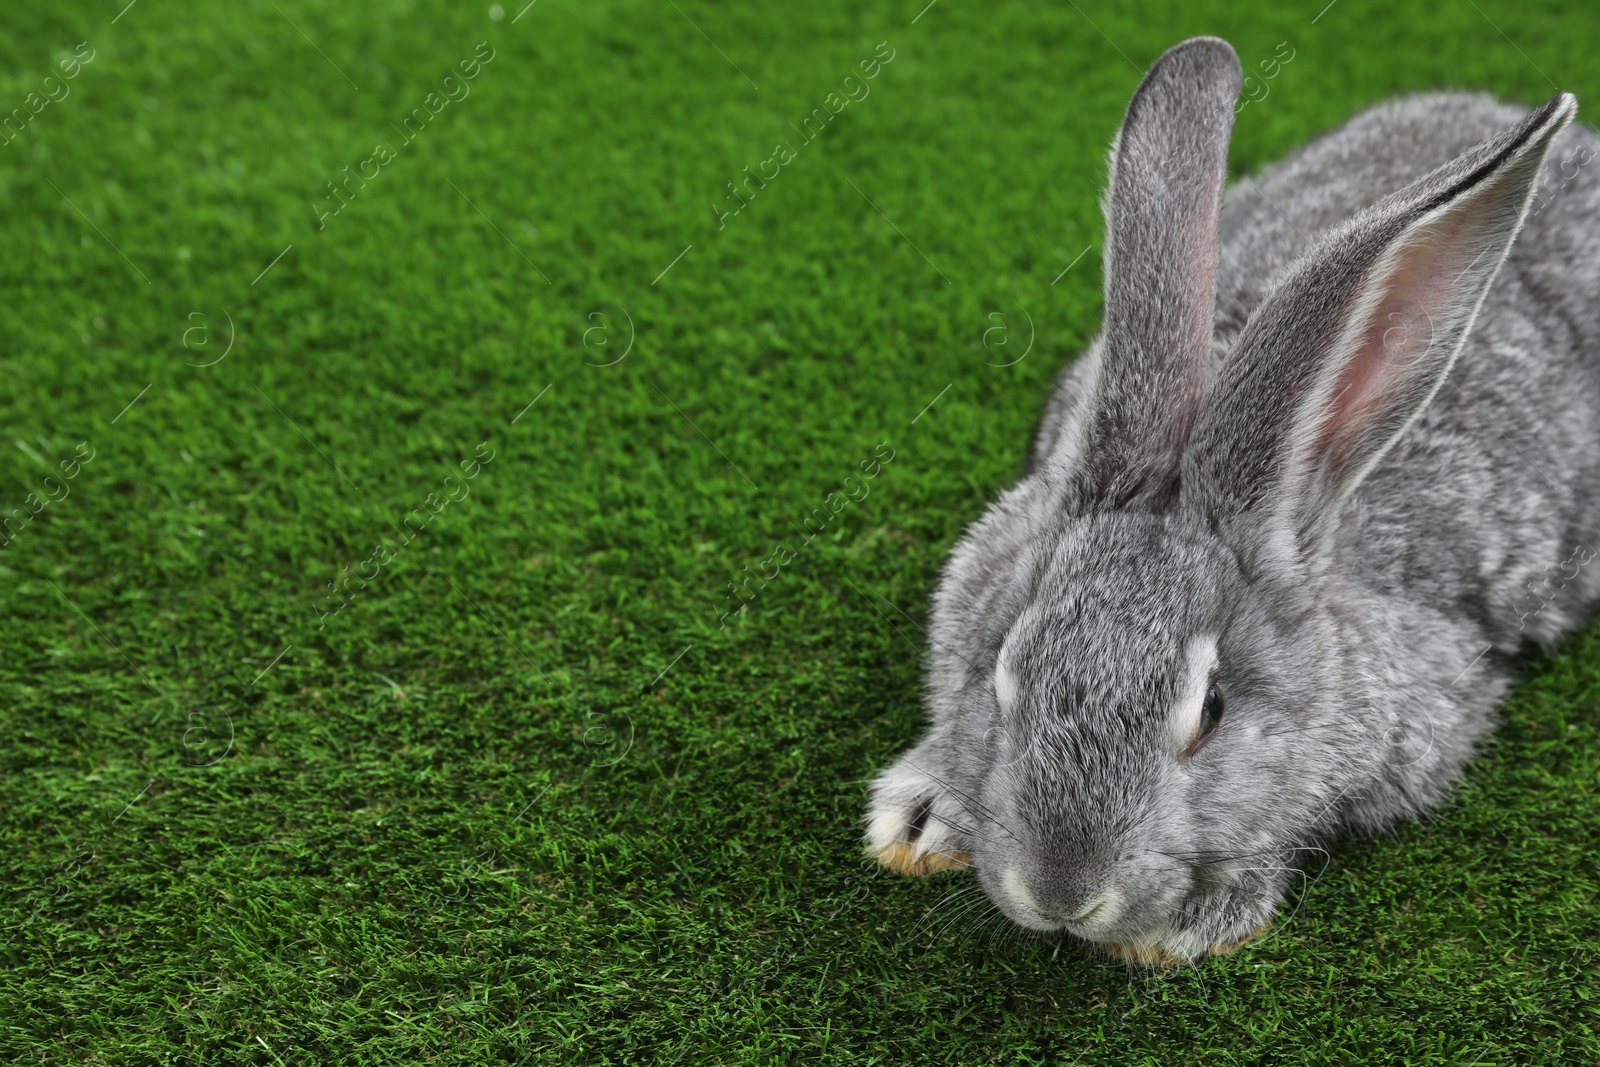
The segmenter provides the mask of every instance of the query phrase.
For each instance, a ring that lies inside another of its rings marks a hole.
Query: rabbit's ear
[[[1174,46],[1154,64],[1132,99],[1112,152],[1110,186],[1106,201],[1105,322],[1089,418],[1079,495],[1090,500],[1124,499],[1152,483],[1170,485],[1177,474],[1177,457],[1190,430],[1203,392],[1213,332],[1217,223],[1226,175],[1227,151],[1242,77],[1237,56],[1224,40],[1202,36]]]
[[[1331,534],[1343,501],[1441,387],[1520,226],[1549,145],[1576,113],[1575,97],[1560,93],[1515,126],[1371,206],[1318,241],[1251,317],[1217,376],[1184,456],[1183,498],[1219,519],[1264,512],[1277,518],[1305,551],[1316,551]]]

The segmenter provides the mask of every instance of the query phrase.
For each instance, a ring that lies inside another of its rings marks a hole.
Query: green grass
[[[914,738],[920,721],[916,626],[950,541],[1013,478],[1052,375],[1098,328],[1103,154],[1143,68],[1185,35],[1224,34],[1251,68],[1287,40],[1295,57],[1240,116],[1231,162],[1248,172],[1394,92],[1457,85],[1536,103],[1560,87],[1600,101],[1593,13],[1582,3],[1447,0],[1397,9],[1372,0],[1286,4],[969,2],[833,4],[546,0],[492,20],[483,4],[144,1],[7,5],[0,22],[0,112],[19,107],[80,40],[95,57],[0,153],[1,511],[22,507],[83,441],[92,459],[0,554],[2,1059],[20,1063],[1436,1063],[1593,1063],[1597,1035],[1600,630],[1526,666],[1496,741],[1436,820],[1341,848],[1267,939],[1191,973],[1130,974],[1079,949],[918,923],[960,880],[904,881],[873,871],[857,852],[864,781]],[[895,450],[870,489],[724,629],[728,590],[883,441]],[[894,60],[736,216],[724,185],[763,160],[884,41]],[[393,128],[485,40],[495,58],[407,145]],[[315,204],[382,141],[397,152],[321,230]],[[347,608],[319,624],[315,605],[386,540],[395,553]],[[485,441],[494,458],[471,481],[443,481]],[[430,521],[403,550],[395,528],[417,507]]]

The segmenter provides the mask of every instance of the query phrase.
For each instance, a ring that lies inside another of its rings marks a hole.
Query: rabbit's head
[[[867,846],[884,864],[909,873],[970,866],[997,909],[1025,928],[1074,933],[1138,963],[1176,962],[1231,948],[1267,924],[1306,852],[1344,817],[1340,805],[1417,761],[1457,759],[1473,739],[1420,739],[1399,706],[1441,696],[1401,691],[1375,667],[1396,649],[1427,656],[1430,628],[1378,607],[1367,615],[1331,609],[1339,518],[1356,487],[1441,387],[1518,229],[1549,143],[1571,118],[1576,102],[1563,93],[1520,123],[1323,234],[1276,284],[1226,351],[1213,342],[1217,224],[1240,67],[1227,43],[1204,37],[1173,48],[1156,63],[1134,97],[1115,147],[1107,206],[1106,321],[1078,380],[1083,391],[1031,475],[1005,495],[957,546],[934,602],[927,737],[875,780]]]

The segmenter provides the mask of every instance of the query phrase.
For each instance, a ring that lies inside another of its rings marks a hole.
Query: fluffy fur
[[[1140,84],[1114,148],[1107,214],[1105,327],[1088,352],[1063,373],[1032,446],[1028,471],[959,540],[933,600],[927,734],[872,784],[869,852],[907,874],[970,866],[994,904],[1023,927],[1073,933],[1142,965],[1187,961],[1236,946],[1270,921],[1291,878],[1319,843],[1345,832],[1373,831],[1437,805],[1491,726],[1508,685],[1508,660],[1526,640],[1550,643],[1582,621],[1600,597],[1600,533],[1600,361],[1600,186],[1583,164],[1600,152],[1600,137],[1569,125],[1577,104],[1564,93],[1532,112],[1464,93],[1419,95],[1374,108],[1222,195],[1240,66],[1226,42],[1202,37],[1168,51]],[[1186,737],[1209,685],[1224,696],[1224,715],[1209,738]]]

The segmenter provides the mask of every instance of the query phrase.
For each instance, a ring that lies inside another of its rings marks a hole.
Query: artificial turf
[[[865,780],[917,734],[922,617],[941,561],[957,533],[1015,476],[1050,379],[1098,328],[1103,154],[1143,69],[1183,36],[1225,35],[1258,78],[1238,119],[1231,168],[1247,174],[1392,93],[1452,85],[1533,104],[1561,88],[1600,101],[1593,9],[1575,1],[1289,2],[715,4],[700,0],[473,4],[73,0],[0,14],[0,111],[26,109],[0,149],[2,514],[19,514],[0,553],[1,1059],[29,1063],[1547,1063],[1597,1060],[1600,628],[1526,664],[1496,740],[1437,819],[1333,850],[1266,939],[1189,972],[1132,974],[1072,944],[1022,939],[945,901],[962,879],[903,880],[872,869],[858,852]],[[815,507],[839,512],[780,568],[772,552]],[[838,509],[828,501],[874,454],[892,456]]]

